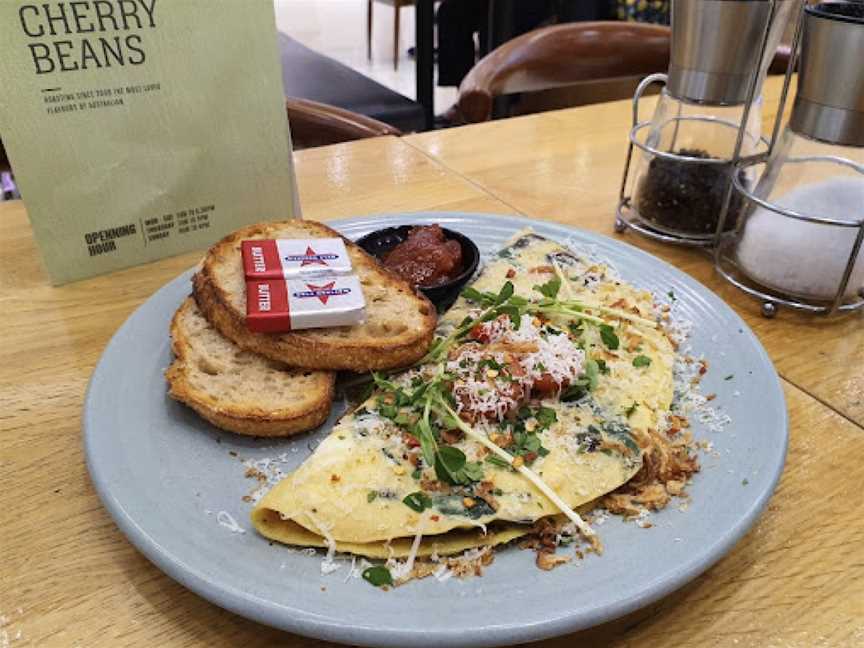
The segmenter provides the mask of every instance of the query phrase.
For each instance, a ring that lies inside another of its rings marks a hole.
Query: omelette
[[[254,526],[263,536],[289,545],[320,547],[375,558],[453,554],[474,547],[507,543],[523,535],[541,518],[565,515],[585,537],[594,533],[577,511],[629,481],[642,467],[647,431],[656,427],[672,405],[674,348],[661,329],[653,295],[619,279],[608,267],[529,231],[520,232],[486,264],[482,272],[439,322],[434,344],[422,362],[397,374],[376,375],[373,394],[339,421],[310,457],[263,497],[251,514]]]

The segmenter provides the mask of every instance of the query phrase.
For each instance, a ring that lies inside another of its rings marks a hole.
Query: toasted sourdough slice
[[[175,360],[165,373],[171,397],[189,406],[204,418],[220,428],[241,434],[257,436],[287,436],[316,428],[328,418],[333,397],[335,374],[331,372],[295,369],[242,350],[212,327],[202,315],[193,298],[189,297],[184,301],[172,320],[170,331]]]
[[[202,267],[193,280],[196,301],[206,317],[220,332],[243,348],[293,366],[318,369],[363,371],[401,367],[411,364],[423,356],[431,343],[437,320],[435,308],[424,296],[417,294],[409,284],[380,266],[378,262],[353,243],[345,240],[354,271],[360,279],[366,302],[366,322],[357,326],[313,329],[276,334],[250,332],[245,324],[246,290],[240,247],[243,240],[258,239],[341,237],[338,233],[325,225],[311,221],[295,220],[284,222],[257,224],[234,232],[212,247],[207,254]]]

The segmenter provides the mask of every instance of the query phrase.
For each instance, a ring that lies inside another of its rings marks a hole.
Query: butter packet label
[[[247,281],[247,327],[253,332],[276,333],[302,329],[354,325],[362,323],[365,318],[365,300],[360,283],[356,275],[327,275],[309,278],[252,280]]]
[[[343,240],[339,238],[326,238],[322,239],[309,239],[247,240],[240,243],[246,280],[292,278],[325,274],[338,275],[351,273],[351,262]]]

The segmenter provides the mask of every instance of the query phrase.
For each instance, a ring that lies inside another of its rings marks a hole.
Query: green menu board
[[[283,95],[272,0],[1,0],[0,5],[0,130],[52,282],[62,283],[202,247],[246,223],[299,216],[289,134]]]

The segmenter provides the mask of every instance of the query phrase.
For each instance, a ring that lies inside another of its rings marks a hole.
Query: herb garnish
[[[634,367],[640,368],[641,367],[648,367],[651,363],[651,359],[644,355],[639,355],[634,358],[632,363]]]
[[[544,296],[550,299],[555,299],[559,292],[561,285],[561,280],[557,275],[542,285],[536,285],[532,288],[539,292]]]
[[[535,416],[540,426],[544,429],[550,427],[553,423],[557,422],[557,415],[555,410],[547,407],[541,406],[535,415]]]
[[[495,455],[488,455],[485,459],[486,462],[497,467],[502,468],[511,468],[510,463],[506,461]]]
[[[512,282],[506,281],[497,294],[467,287],[462,296],[483,308],[478,315],[466,318],[445,337],[436,339],[426,356],[420,361],[421,365],[437,365],[437,372],[431,378],[427,372],[422,379],[413,378],[409,389],[373,372],[373,379],[381,394],[377,399],[377,411],[419,442],[424,465],[434,468],[438,480],[452,485],[468,486],[483,479],[482,463],[468,461],[463,451],[442,441],[442,432],[457,429],[492,452],[485,462],[501,467],[506,466],[521,473],[545,495],[588,537],[594,532],[527,464],[548,453],[538,436],[558,420],[555,410],[547,407],[523,408],[515,421],[510,421],[512,439],[506,449],[498,446],[459,417],[450,385],[454,378],[445,371],[445,362],[450,349],[463,341],[477,325],[506,316],[518,330],[524,315],[564,318],[572,334],[581,335],[581,325],[586,322],[598,326],[603,343],[613,351],[621,345],[614,329],[601,318],[584,313],[585,308],[656,328],[656,323],[613,308],[584,304],[575,300],[558,298],[562,285],[561,277],[557,276],[533,289],[543,297],[538,302],[516,295]],[[596,389],[600,373],[609,373],[606,364],[587,358],[584,365],[584,375],[562,395],[562,400],[581,398],[587,391]],[[430,497],[419,491],[405,497],[403,502],[418,513],[432,506]],[[493,359],[484,359],[478,369],[501,370],[501,365]],[[415,470],[411,475],[418,479],[421,471]],[[535,422],[526,425],[529,418]]]
[[[393,580],[390,572],[385,566],[374,566],[366,569],[362,572],[363,579],[376,587],[389,586],[393,586]]]
[[[599,384],[599,373],[608,373],[608,367],[606,372],[602,372],[600,361],[596,361],[590,358],[586,358],[584,368],[584,373],[581,377],[561,392],[560,400],[564,402],[572,402],[577,401],[584,397],[588,392],[596,389]],[[602,366],[606,366],[604,361]]]
[[[599,327],[601,339],[606,347],[613,351],[618,349],[620,344],[619,339],[615,333],[613,327],[607,324],[603,324]]]
[[[420,491],[417,491],[408,495],[402,500],[404,504],[416,512],[421,513],[432,506],[432,502],[429,496]]]
[[[451,377],[444,372],[442,365],[434,378],[409,392],[376,373],[372,374],[377,386],[398,403],[415,407],[423,406],[422,413],[413,425],[410,432],[419,441],[424,462],[435,469],[436,475],[440,480],[453,485],[469,483],[482,480],[483,476],[482,466],[477,462],[468,462],[464,452],[453,446],[439,445],[440,432],[439,428],[443,423],[443,429],[452,429],[456,426],[451,423],[449,415],[442,414],[441,407],[446,404],[448,408],[453,403],[452,396],[443,383]],[[438,425],[433,426],[432,417],[433,412],[438,419]],[[386,417],[399,424],[398,415]]]
[[[464,452],[452,446],[443,446],[437,452],[434,465],[436,475],[440,480],[453,485],[470,483],[475,481],[479,481],[484,477],[481,465],[476,462],[468,462]]]
[[[533,288],[545,298],[539,301],[534,302],[515,294],[512,282],[507,281],[498,293],[483,292],[471,287],[465,289],[462,293],[463,298],[481,305],[485,309],[475,318],[466,317],[454,331],[445,338],[439,338],[435,341],[421,364],[441,360],[455,343],[469,333],[476,324],[491,321],[502,315],[508,316],[518,331],[523,314],[554,316],[560,316],[573,320],[586,321],[602,327],[606,325],[611,333],[611,328],[602,318],[583,312],[588,309],[651,327],[656,329],[656,323],[618,309],[598,305],[586,304],[576,300],[558,298],[561,285],[561,278],[557,276],[544,283]]]

